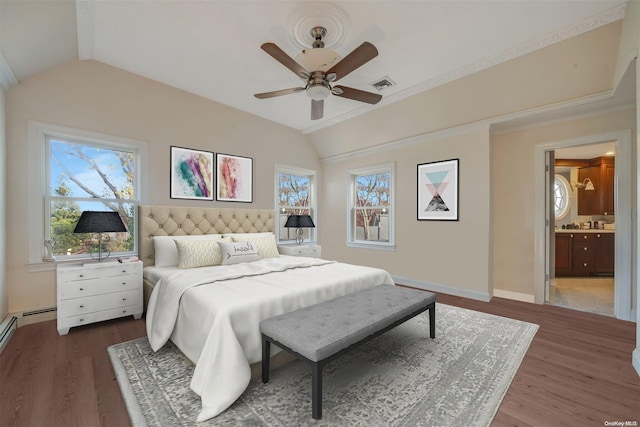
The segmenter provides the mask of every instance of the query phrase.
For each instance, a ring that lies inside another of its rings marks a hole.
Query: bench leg
[[[269,379],[270,361],[270,342],[263,335],[262,344],[262,383],[268,383]]]
[[[429,308],[429,314],[430,332],[430,336],[431,338],[435,338],[435,316],[436,318],[435,311],[435,303],[433,303]]]
[[[322,418],[322,366],[318,363],[313,363],[312,366],[312,418],[318,420]]]

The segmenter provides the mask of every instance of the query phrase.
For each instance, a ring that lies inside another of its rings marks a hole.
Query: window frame
[[[276,243],[279,245],[292,245],[296,244],[295,240],[282,240],[280,234],[280,223],[281,207],[279,203],[279,181],[280,174],[286,174],[309,177],[309,203],[308,210],[316,228],[309,228],[309,238],[304,240],[304,244],[316,244],[318,240],[317,238],[319,225],[317,219],[317,172],[314,170],[280,164],[276,164],[275,175],[274,197],[275,209],[275,227]]]
[[[56,138],[111,149],[124,150],[134,152],[136,159],[135,164],[137,172],[133,184],[137,198],[131,201],[134,205],[145,204],[146,196],[148,168],[147,164],[148,150],[147,143],[130,139],[89,131],[34,121],[28,121],[28,165],[30,172],[28,179],[28,195],[29,252],[28,263],[29,271],[43,271],[55,269],[56,264],[93,259],[89,257],[67,257],[51,262],[43,261],[44,249],[44,241],[48,238],[50,230],[50,201],[52,196],[48,194],[49,186],[49,155],[48,138]],[[137,253],[138,247],[138,234],[134,233],[134,249],[131,253]]]
[[[572,201],[572,189],[570,184],[568,180],[563,175],[556,173],[554,176],[554,214],[555,220],[561,220],[565,218],[569,213],[571,209]],[[564,208],[560,215],[555,215],[555,201],[556,197],[555,190],[555,184],[556,180],[560,182],[564,188],[566,195],[566,203]]]
[[[373,249],[395,251],[396,247],[395,242],[395,163],[391,162],[362,168],[354,169],[348,171],[348,189],[347,212],[346,216],[347,224],[347,236],[346,243],[347,247]],[[355,235],[356,231],[353,226],[354,220],[354,211],[359,208],[354,206],[356,191],[356,180],[358,176],[375,174],[376,173],[389,173],[389,187],[390,191],[389,204],[389,242],[356,240]]]

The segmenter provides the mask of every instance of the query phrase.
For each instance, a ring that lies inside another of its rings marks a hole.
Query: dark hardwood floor
[[[631,354],[635,345],[635,324],[597,315],[550,306],[543,306],[496,298],[488,303],[439,294],[438,302],[462,307],[535,323],[541,326],[493,422],[493,426],[606,426],[606,422],[635,421],[640,425],[640,379],[631,364]],[[18,328],[0,357],[0,426],[53,427],[129,426],[129,419],[106,350],[107,346],[146,335],[144,321],[128,318],[75,328],[66,336],[58,337],[55,320]]]

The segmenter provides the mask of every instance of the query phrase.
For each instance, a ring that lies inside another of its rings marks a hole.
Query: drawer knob
[[[122,270],[122,273],[126,273],[126,270]]]
[[[587,263],[582,264],[585,266],[583,267],[587,267]]]
[[[127,310],[123,310],[122,313],[126,314],[127,312]]]
[[[84,308],[84,305],[80,305],[79,308]]]
[[[82,322],[85,320],[82,318],[80,318],[79,321]]]
[[[79,288],[80,291],[84,291],[84,288]]]
[[[126,298],[122,298],[122,301],[126,301]]]
[[[122,285],[126,285],[126,282],[122,282]]]
[[[589,249],[586,247],[584,247],[584,251],[587,251]]]
[[[78,276],[82,278],[85,276],[82,274],[81,274]]]
[[[582,237],[585,239],[587,239],[587,235],[586,235]]]

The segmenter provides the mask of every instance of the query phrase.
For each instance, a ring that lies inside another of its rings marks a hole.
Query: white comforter
[[[202,409],[196,421],[200,422],[219,414],[231,405],[246,389],[251,378],[250,364],[261,360],[261,337],[258,324],[263,319],[322,301],[382,284],[393,284],[391,276],[384,270],[311,258],[281,256],[250,263],[175,271],[170,271],[157,282],[151,296],[147,310],[147,332],[152,348],[158,351],[170,338],[196,365],[190,387],[201,396]]]

